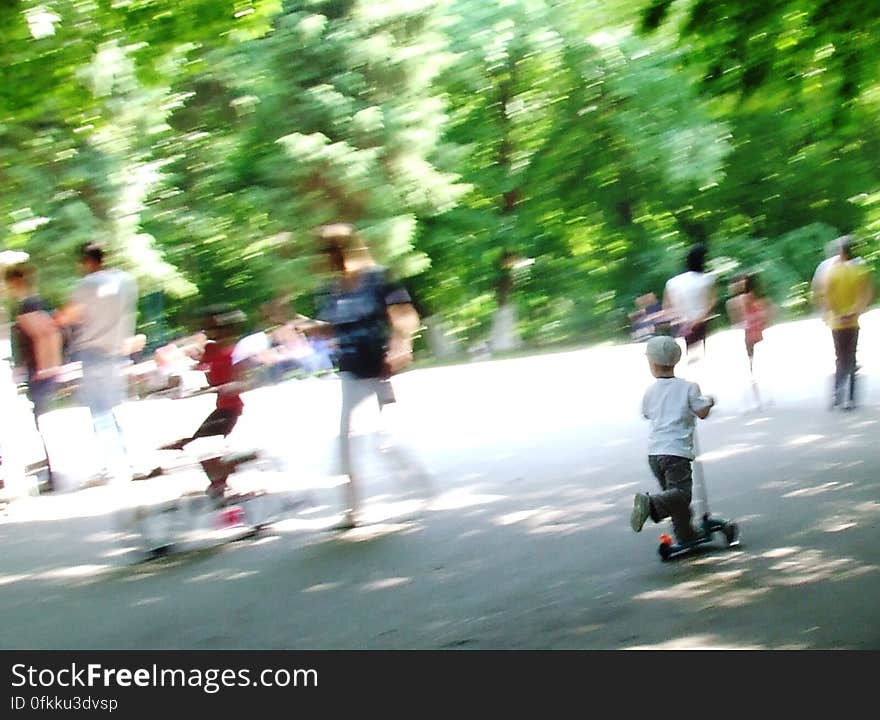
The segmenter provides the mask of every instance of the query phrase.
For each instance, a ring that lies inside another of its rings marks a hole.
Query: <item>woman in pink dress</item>
[[[732,322],[744,330],[745,346],[749,362],[749,367],[753,390],[759,409],[761,404],[757,383],[754,373],[754,358],[755,346],[764,339],[763,333],[770,321],[772,313],[772,306],[768,299],[762,296],[758,289],[756,276],[752,274],[744,274],[731,284],[731,299],[727,302],[728,312]]]

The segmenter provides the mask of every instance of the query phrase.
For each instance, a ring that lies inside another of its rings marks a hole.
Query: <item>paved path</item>
[[[644,455],[647,425],[637,416],[640,396],[650,381],[641,346],[610,346],[560,354],[415,371],[396,379],[400,433],[432,470],[439,494],[424,511],[405,485],[373,472],[367,486],[372,525],[342,535],[326,532],[341,503],[338,479],[327,475],[339,389],[334,381],[297,381],[251,393],[236,443],[259,443],[286,462],[288,483],[312,493],[317,505],[308,513],[281,524],[273,536],[137,567],[113,540],[107,487],[16,501],[0,527],[3,561],[0,571],[0,648],[880,648],[880,499],[878,425],[880,418],[880,313],[866,316],[861,337],[862,407],[848,414],[827,410],[828,380],[833,364],[830,339],[820,322],[813,320],[772,327],[757,359],[773,404],[761,411],[750,409],[741,336],[731,331],[710,338],[710,357],[702,368],[685,368],[720,399],[717,410],[699,429],[712,510],[740,521],[744,545],[665,564],[656,555],[657,525],[635,535],[627,525],[632,493],[653,486]],[[132,404],[123,419],[141,435],[141,452],[198,422],[210,407],[210,398]],[[155,483],[201,484],[200,475],[185,471]]]

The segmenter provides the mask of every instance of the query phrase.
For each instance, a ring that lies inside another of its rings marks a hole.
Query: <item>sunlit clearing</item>
[[[863,564],[851,558],[829,558],[822,552],[818,550],[804,550],[770,566],[774,574],[769,578],[769,582],[774,585],[793,586],[832,580],[846,580],[879,570],[876,566]]]
[[[829,482],[816,486],[797,490],[784,494],[783,497],[806,497],[818,495],[834,489],[841,489],[843,486],[836,482]]]
[[[149,597],[140,599],[131,603],[131,607],[139,607],[156,604],[160,603],[166,599],[163,597]]]
[[[540,525],[527,530],[530,535],[544,535],[553,534],[564,535],[586,529],[584,525],[572,523],[562,524]],[[596,527],[595,522],[588,527]]]
[[[225,572],[224,570],[217,570],[215,571],[207,572],[184,579],[184,582],[189,583],[197,583],[222,579]]]
[[[0,586],[11,584],[30,579],[34,577],[33,574],[26,574],[0,575]]]
[[[425,504],[421,501],[415,500],[409,501],[385,502],[371,502],[366,509],[364,513],[364,518],[366,522],[385,522],[391,520],[406,518],[423,509]]]
[[[826,436],[815,434],[808,434],[810,435],[805,435],[794,438],[787,443],[790,446],[798,446],[808,444],[821,440]]]
[[[520,511],[500,516],[494,519],[493,523],[499,526],[508,526],[525,520],[541,512],[540,508],[535,510]]]
[[[575,627],[570,630],[570,633],[573,635],[580,636],[589,634],[594,632],[602,628],[602,625],[596,624],[590,625],[584,625]]]
[[[500,495],[480,494],[475,492],[470,488],[457,488],[444,493],[432,502],[432,508],[436,510],[453,510],[489,504],[503,500],[505,496]]]
[[[240,571],[229,575],[224,579],[231,580],[236,580],[245,579],[259,574],[259,571]]]
[[[338,582],[332,582],[328,583],[321,583],[304,588],[301,592],[306,593],[324,592],[335,589],[341,587],[342,584]]]
[[[54,569],[40,573],[39,577],[47,579],[69,579],[91,577],[95,577],[111,569],[113,566],[105,565],[99,565],[86,564]]]
[[[726,448],[708,452],[701,454],[699,458],[700,462],[711,462],[754,451],[758,446],[750,444],[736,444]]]
[[[842,532],[849,529],[856,527],[858,523],[843,521],[828,521],[824,524],[820,525],[820,529],[825,532],[832,533]]]
[[[801,551],[800,547],[794,546],[796,547],[785,547],[773,549],[762,554],[761,557],[770,558],[774,558],[785,557]]]
[[[870,514],[875,513],[880,513],[880,503],[873,501],[869,501],[867,502],[861,503],[855,506],[855,510],[860,513]]]
[[[662,642],[652,645],[642,645],[625,648],[632,650],[751,650],[766,649],[759,645],[751,645],[727,642],[722,641],[717,635],[693,635]]]
[[[50,12],[41,6],[37,6],[26,11],[26,18],[30,32],[33,38],[37,40],[53,36],[55,33],[55,24],[62,22],[60,16]]]
[[[713,606],[730,608],[737,607],[742,607],[756,602],[765,595],[770,592],[770,588],[755,588],[751,589],[733,589],[727,590],[719,596],[712,599],[710,605]]]
[[[637,594],[634,599],[647,600],[663,599],[672,600],[679,600],[708,595],[713,592],[726,593],[729,585],[742,577],[746,571],[742,569],[716,572],[703,579],[683,582],[670,587]]]
[[[412,582],[412,578],[406,577],[393,577],[366,583],[361,587],[365,590],[372,591],[387,589],[407,584]]]
[[[101,553],[101,557],[109,559],[121,557],[125,556],[138,551],[140,548],[136,546],[127,546],[112,549]]]
[[[595,518],[589,520],[585,520],[578,523],[577,528],[585,530],[592,529],[618,522],[620,518],[608,516],[607,517]]]

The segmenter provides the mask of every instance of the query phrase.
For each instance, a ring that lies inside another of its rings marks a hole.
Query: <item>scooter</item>
[[[699,459],[700,455],[696,429],[694,435],[694,442],[697,459],[693,463],[695,483],[699,491],[702,513],[699,523],[695,523],[696,538],[686,542],[676,542],[674,538],[668,534],[661,534],[658,552],[663,562],[690,554],[697,547],[712,542],[715,533],[721,534],[724,538],[728,547],[734,547],[740,545],[740,533],[738,524],[734,521],[712,516],[710,509],[703,470],[702,463]]]
[[[120,518],[126,529],[123,540],[125,545],[134,544],[143,560],[154,559],[192,549],[263,536],[274,524],[315,504],[309,495],[290,490],[276,462],[255,452],[227,453],[212,460],[225,465],[234,472],[240,466],[252,469],[250,487],[237,491],[229,490],[214,497],[205,491],[186,492],[164,499],[137,503]],[[211,480],[213,465],[206,466],[206,462],[191,461],[175,469],[200,465]]]

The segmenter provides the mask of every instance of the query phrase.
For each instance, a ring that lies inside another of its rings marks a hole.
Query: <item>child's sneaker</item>
[[[217,502],[219,502],[223,500],[226,494],[227,488],[225,481],[219,482],[211,482],[205,492],[209,498]]]
[[[640,532],[644,524],[650,515],[650,501],[647,494],[638,493],[634,496],[633,509],[631,515],[631,527],[636,532]]]

